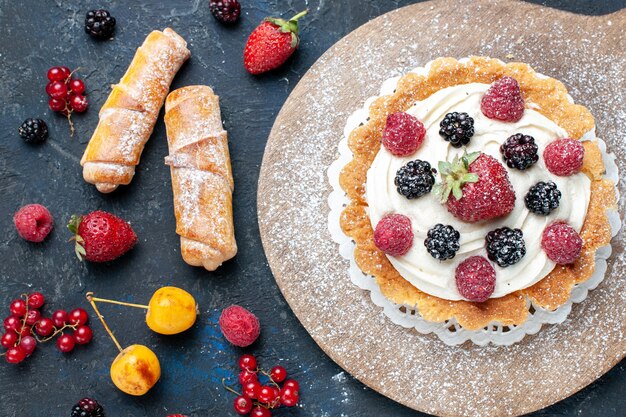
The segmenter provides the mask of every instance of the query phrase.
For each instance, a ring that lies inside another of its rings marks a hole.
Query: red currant
[[[71,94],[69,100],[69,106],[75,111],[79,113],[86,111],[88,106],[88,102],[85,96],[81,95],[77,95]]]
[[[268,409],[261,406],[256,406],[251,410],[250,417],[271,417],[271,413]]]
[[[67,106],[66,100],[62,99],[50,98],[49,103],[49,108],[54,111],[57,112],[61,112],[65,110]]]
[[[242,415],[247,414],[251,411],[253,405],[251,400],[250,399],[243,396],[238,396],[234,401],[234,406],[235,410],[237,413]]]
[[[280,399],[282,404],[286,406],[291,407],[296,405],[299,399],[299,394],[298,390],[296,390],[290,387],[283,387],[280,393]]]
[[[243,385],[243,395],[247,397],[247,398],[256,399],[258,394],[258,390],[259,390],[261,386],[259,382],[257,381],[251,381]]]
[[[19,346],[23,349],[26,355],[26,356],[30,356],[33,352],[37,346],[37,342],[35,338],[31,336],[24,336],[22,338]]]
[[[65,353],[69,352],[73,350],[75,346],[75,342],[73,337],[67,334],[63,334],[58,338],[56,343],[58,348],[60,351]]]
[[[5,358],[8,363],[10,363],[17,364],[21,362],[25,359],[26,355],[25,351],[19,346],[15,346],[7,350]]]
[[[290,379],[284,382],[286,383],[283,384],[283,388],[289,387],[297,391],[299,391],[299,384],[296,380]]]
[[[79,79],[71,79],[69,83],[69,87],[72,92],[76,94],[82,94],[85,90],[85,86],[83,81]]]
[[[31,335],[32,328],[33,327],[29,325],[25,325],[21,328],[20,333],[20,335],[23,337]]]
[[[255,371],[257,367],[257,362],[255,357],[249,354],[245,354],[240,357],[239,361],[239,365],[240,369],[244,370]]]
[[[43,337],[48,336],[53,333],[54,329],[54,324],[52,320],[48,318],[44,317],[39,320],[35,326],[36,333]]]
[[[22,326],[22,323],[20,318],[16,316],[8,316],[4,321],[4,328],[7,330],[12,330],[16,332],[19,332]]]
[[[51,81],[46,87],[46,91],[49,96],[53,98],[62,99],[66,99],[68,92],[66,84],[60,81]]]
[[[60,68],[62,71],[64,75],[64,77],[63,81],[66,81],[71,75],[71,71],[68,67],[64,66],[61,66]]]
[[[18,339],[19,339],[18,334],[13,331],[6,331],[8,332],[4,333],[0,339],[0,345],[6,349],[8,349],[12,347],[17,343]]]
[[[13,301],[12,301],[10,305],[10,311],[12,315],[20,317],[24,316],[26,314],[27,308],[26,302],[22,299],[17,299]]]
[[[68,316],[69,323],[73,325],[83,325],[87,324],[89,317],[87,313],[84,309],[80,308],[76,308],[76,309],[71,310]]]
[[[287,372],[285,368],[281,366],[276,366],[271,369],[270,374],[271,378],[274,382],[279,383],[285,380],[287,376]]]
[[[26,320],[25,321],[27,325],[31,326],[38,322],[41,317],[41,314],[39,310],[33,309],[34,310],[29,310],[26,316]]]
[[[37,309],[41,308],[44,304],[45,303],[45,299],[44,295],[38,292],[34,292],[28,296],[28,306],[33,309]]]
[[[91,328],[87,326],[83,325],[81,325],[75,330],[74,335],[74,339],[77,344],[81,345],[88,344],[92,339],[93,334]]]
[[[270,404],[274,402],[278,396],[278,391],[275,387],[267,386],[261,386],[258,391],[257,398],[260,402],[266,404]]]
[[[247,383],[251,381],[258,381],[258,377],[256,373],[255,372],[251,372],[247,370],[242,370],[239,375],[239,381],[241,385],[245,385]]]
[[[47,78],[51,81],[64,81],[67,77],[62,67],[55,66],[50,68],[47,73]]]
[[[68,321],[68,313],[63,310],[58,310],[53,313],[51,318],[53,323],[55,327],[60,328],[62,328]]]

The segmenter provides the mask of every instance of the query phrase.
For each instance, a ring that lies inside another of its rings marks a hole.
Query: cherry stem
[[[226,386],[225,379],[226,378],[222,378],[222,385],[223,385],[225,389],[234,394],[238,396],[241,396],[241,394],[236,391],[227,385]]]
[[[94,297],[92,295],[91,299],[95,302],[101,302],[126,306],[145,309],[149,309],[149,306],[138,304],[123,302],[118,301],[114,300],[100,298]]]
[[[92,292],[88,292],[86,295],[86,298],[91,305],[105,329],[113,341],[120,352],[124,351],[123,350],[120,344],[108,326],[103,317],[99,311],[94,301]]]

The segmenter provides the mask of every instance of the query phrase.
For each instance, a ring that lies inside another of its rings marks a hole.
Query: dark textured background
[[[195,416],[231,416],[233,396],[221,387],[222,378],[236,379],[238,356],[246,351],[257,355],[264,369],[280,363],[302,384],[300,407],[275,411],[276,416],[415,416],[420,415],[381,396],[354,380],[325,356],[294,317],[275,284],[263,253],[256,220],[256,185],[265,142],[280,107],[297,81],[323,52],[343,36],[370,19],[412,1],[348,0],[244,1],[241,23],[228,29],[220,25],[210,15],[207,0],[104,1],[100,3],[72,0],[0,0],[0,94],[4,99],[0,114],[0,278],[0,303],[7,313],[10,300],[27,291],[42,291],[49,299],[44,311],[82,306],[92,313],[84,299],[84,292],[145,304],[156,289],[169,283],[186,289],[196,296],[202,312],[192,330],[178,336],[166,337],[152,333],[144,323],[142,311],[104,304],[100,308],[123,345],[138,343],[148,345],[161,359],[162,379],[147,395],[135,399],[116,390],[107,373],[117,351],[99,323],[93,321],[94,342],[69,354],[61,354],[52,343],[41,346],[33,356],[18,367],[0,362],[0,417],[67,416],[73,404],[83,396],[94,397],[105,406],[108,416],[164,416],[175,412]],[[160,117],[132,184],[105,196],[83,181],[78,161],[97,122],[97,112],[109,93],[109,85],[119,79],[148,31],[171,26],[187,40],[193,56],[174,80],[173,88],[191,84],[210,84],[220,96],[225,128],[229,131],[232,162],[235,179],[234,212],[239,254],[215,273],[187,266],[181,259],[173,214],[169,169],[162,164],[167,151],[164,123]],[[79,264],[66,240],[70,237],[64,226],[72,212],[84,213],[96,209],[108,210],[130,221],[139,237],[137,248],[117,261],[102,265]],[[244,72],[241,55],[247,36],[262,18],[269,15],[288,17],[307,7],[312,11],[302,22],[302,44],[299,52],[279,71],[255,78]],[[534,416],[625,416],[626,363],[622,361],[616,368],[578,394]],[[71,139],[65,119],[48,111],[45,72],[52,65],[80,67],[91,106],[86,114],[74,117],[77,133]],[[222,308],[234,303],[244,305],[259,316],[262,326],[262,337],[249,349],[235,349],[224,340],[215,324]],[[56,228],[44,244],[30,244],[17,237],[11,215],[22,205],[36,202],[47,206],[55,218]],[[119,21],[114,40],[96,43],[83,32],[83,16],[89,8],[107,7]],[[27,117],[43,117],[49,124],[51,138],[41,146],[24,145],[17,135],[17,127]],[[560,1],[538,2],[578,13],[606,14],[626,6],[625,1]]]

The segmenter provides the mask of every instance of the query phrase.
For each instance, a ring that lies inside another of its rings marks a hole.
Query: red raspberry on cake
[[[460,158],[456,157],[451,163],[443,161],[439,163],[439,170],[442,180],[433,187],[436,194],[440,196],[441,201],[446,204],[449,212],[459,219],[466,222],[475,222],[505,216],[513,210],[516,197],[505,168],[494,157],[478,152],[466,154]]]
[[[219,320],[219,326],[226,339],[235,346],[246,347],[252,344],[258,337],[260,333],[260,324],[258,318],[252,313],[243,307],[236,305],[233,305],[223,310]]]
[[[411,220],[406,216],[399,214],[392,214],[384,217],[377,223],[374,233],[374,242],[376,247],[388,255],[393,256],[401,256],[407,253],[412,246],[414,237],[411,225]]]
[[[19,235],[27,241],[39,243],[43,241],[53,228],[53,219],[47,208],[39,204],[30,204],[23,207],[15,213],[13,220]]]
[[[455,277],[457,288],[460,294],[469,301],[478,302],[483,302],[489,299],[495,288],[496,276],[495,270],[486,258],[479,256],[473,256],[468,258],[458,265],[455,272]]]
[[[400,112],[390,114],[387,118],[385,127],[382,137],[382,144],[389,152],[396,156],[407,156],[413,154],[421,145],[424,139],[426,132],[423,124],[416,118],[408,113]]]
[[[513,77],[504,76],[492,84],[481,100],[481,111],[487,118],[499,120],[506,122],[517,122],[522,118],[524,111],[524,102],[518,82]]]
[[[547,227],[544,231],[542,237],[541,245],[544,251],[550,260],[561,265],[573,264],[580,256],[582,251],[583,241],[575,229],[565,222],[556,222]]]
[[[580,141],[569,138],[562,138],[554,141],[547,145],[543,153],[544,162],[549,171],[555,175],[560,176],[570,176],[579,172],[582,168],[584,156],[584,147]]]

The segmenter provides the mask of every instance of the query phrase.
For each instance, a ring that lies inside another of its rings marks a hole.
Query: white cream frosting
[[[568,136],[566,131],[538,112],[527,108],[521,120],[515,123],[502,122],[486,118],[480,110],[480,101],[489,84],[473,83],[446,88],[419,102],[407,111],[423,123],[426,129],[426,137],[417,152],[407,157],[394,157],[382,145],[368,172],[366,188],[370,219],[373,228],[385,214],[399,213],[410,217],[415,238],[411,249],[402,257],[388,257],[391,263],[405,279],[422,291],[441,298],[452,300],[462,299],[456,287],[454,273],[458,264],[470,256],[479,255],[486,257],[484,238],[489,231],[501,227],[520,228],[523,232],[527,253],[519,262],[503,269],[492,262],[496,272],[496,286],[491,298],[497,298],[532,285],[542,279],[554,268],[555,264],[547,258],[540,245],[542,233],[545,227],[556,220],[565,220],[578,231],[582,228],[590,198],[590,179],[581,173],[568,177],[558,177],[548,171],[541,156],[547,144],[555,139]],[[447,112],[466,112],[475,120],[475,133],[467,148],[468,152],[481,151],[502,161],[499,146],[512,134],[521,133],[533,136],[538,147],[539,161],[524,172],[506,167],[516,195],[515,208],[508,216],[486,222],[466,223],[452,216],[433,193],[409,200],[397,192],[394,180],[397,170],[409,161],[417,159],[426,160],[435,168],[440,160],[449,160],[464,151],[450,146],[439,134],[439,124]],[[460,232],[460,249],[452,260],[438,261],[429,254],[424,245],[427,231],[438,223],[451,225]],[[547,216],[530,213],[523,203],[524,196],[532,185],[547,180],[555,182],[562,195],[559,207]]]

